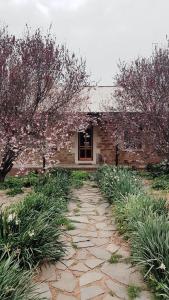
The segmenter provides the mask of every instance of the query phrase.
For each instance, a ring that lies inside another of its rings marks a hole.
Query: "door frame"
[[[91,146],[80,146],[80,136],[81,132],[78,132],[78,160],[82,162],[85,161],[92,161],[93,159],[93,127],[91,127]],[[86,155],[86,151],[89,150],[91,151],[91,157],[89,158],[80,158],[80,150],[84,150]]]
[[[93,156],[92,160],[79,160],[79,140],[78,140],[79,138],[78,131],[75,135],[75,164],[96,164],[96,139],[95,128],[93,125]]]

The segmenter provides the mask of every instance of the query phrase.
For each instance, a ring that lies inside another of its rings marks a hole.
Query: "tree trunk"
[[[119,162],[119,148],[118,143],[115,148],[115,165],[118,166]]]
[[[46,159],[44,155],[43,154],[42,160],[43,158],[43,171],[45,174],[46,168]]]
[[[17,157],[15,152],[13,150],[9,149],[5,154],[3,158],[2,157],[2,162],[0,168],[0,182],[4,182],[6,175],[9,173],[13,166],[13,163],[16,157]]]

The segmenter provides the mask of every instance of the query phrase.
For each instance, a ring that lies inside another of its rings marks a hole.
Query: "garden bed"
[[[32,192],[25,197],[23,193],[12,198],[15,202],[15,197],[17,198],[16,202],[1,211],[0,216],[0,279],[0,299],[5,300],[13,300],[38,299],[38,294],[33,290],[32,277],[33,273],[42,262],[52,262],[57,260],[64,255],[65,248],[60,238],[64,227],[68,226],[70,222],[64,217],[67,210],[67,206],[70,196],[70,186],[73,180],[69,171],[58,169],[44,175],[36,175],[32,181],[28,183],[27,178],[11,178],[6,181],[1,188],[8,189],[15,189],[15,183],[20,189],[25,188],[25,184],[32,188]],[[78,183],[80,185],[80,178]],[[5,191],[2,192],[4,196]],[[16,271],[18,275],[16,277]]]
[[[155,197],[149,194],[144,188],[142,182],[135,173],[125,168],[116,168],[108,166],[104,166],[97,171],[97,181],[102,191],[112,205],[114,215],[115,215],[118,228],[120,232],[131,244],[132,260],[133,263],[139,265],[145,276],[146,280],[150,285],[158,299],[169,299],[169,263],[168,259],[169,255],[169,229],[168,210],[166,200]]]

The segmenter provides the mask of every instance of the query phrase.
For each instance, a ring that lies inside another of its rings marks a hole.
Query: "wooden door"
[[[79,132],[78,135],[78,160],[81,161],[92,161],[93,159],[93,128],[91,127],[84,132]]]

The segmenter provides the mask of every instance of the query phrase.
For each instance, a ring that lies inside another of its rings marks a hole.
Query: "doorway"
[[[92,161],[93,159],[93,127],[89,127],[86,131],[78,133],[78,160],[81,161]]]

